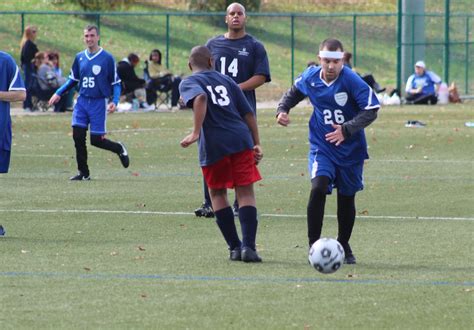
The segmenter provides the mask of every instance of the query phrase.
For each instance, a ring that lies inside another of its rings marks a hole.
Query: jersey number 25
[[[84,77],[82,81],[82,87],[85,88],[94,88],[95,84],[95,82],[94,77]]]

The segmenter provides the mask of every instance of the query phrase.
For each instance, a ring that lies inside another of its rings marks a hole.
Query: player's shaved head
[[[212,56],[210,50],[205,46],[197,46],[193,48],[192,47],[191,53],[189,57],[189,64],[191,68],[193,71],[200,70],[207,70],[212,68],[211,62],[211,58]]]
[[[231,3],[228,7],[227,6],[226,13],[229,14],[231,10],[232,10],[234,6],[239,6],[241,10],[244,14],[244,15],[246,14],[245,11],[246,11],[244,6],[241,4],[237,2],[233,2],[235,3]]]

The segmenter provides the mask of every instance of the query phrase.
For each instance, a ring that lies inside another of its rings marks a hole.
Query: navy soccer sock
[[[242,247],[249,247],[255,250],[256,248],[255,244],[257,228],[258,224],[257,215],[257,209],[253,206],[244,206],[239,208],[239,218],[241,226],[242,234]]]
[[[239,238],[235,224],[233,211],[231,207],[226,207],[226,208],[219,210],[215,212],[216,219],[216,223],[218,226],[224,238],[228,245],[230,250],[241,247],[241,242]]]

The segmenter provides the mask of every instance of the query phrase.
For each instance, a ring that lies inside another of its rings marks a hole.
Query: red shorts
[[[228,155],[211,165],[202,167],[203,176],[209,188],[216,189],[233,188],[236,186],[246,186],[262,179],[255,162],[253,150],[244,150],[244,151],[229,155]]]

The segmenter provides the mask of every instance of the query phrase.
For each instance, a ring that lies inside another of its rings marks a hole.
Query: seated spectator
[[[383,92],[387,89],[381,87],[376,81],[373,75],[369,73],[369,74],[360,75],[354,68],[353,70],[378,94]],[[349,52],[344,52],[344,58],[343,56],[344,65],[352,69],[351,58],[352,60],[352,54]]]
[[[138,77],[135,72],[135,68],[139,63],[140,60],[137,54],[131,53],[128,56],[118,63],[117,69],[117,73],[120,78],[122,82],[122,94],[128,97],[134,98],[138,99],[140,108],[141,108],[145,111],[151,111],[155,109],[154,105],[151,105],[147,102],[154,103],[153,95],[153,91],[147,92],[145,88],[146,83],[145,80]]]
[[[180,97],[179,90],[179,85],[181,81],[181,77],[174,75],[168,70],[162,66],[162,55],[159,49],[155,49],[150,52],[149,61],[145,61],[145,74],[148,78],[148,87],[156,91],[167,91],[171,90],[172,94],[171,101],[172,108],[178,105],[178,101]]]
[[[48,100],[53,95],[57,88],[63,84],[67,80],[63,77],[61,77],[56,74],[51,63],[48,59],[47,53],[43,52],[37,52],[33,60],[34,68],[33,78],[31,85],[31,94],[41,100]],[[65,99],[55,104],[54,111],[57,112],[65,112]]]
[[[415,65],[415,73],[410,76],[407,81],[406,86],[406,99],[407,103],[412,104],[436,104],[438,100],[437,93],[439,87],[442,81],[440,77],[433,72],[426,70],[426,64],[422,61],[418,61]]]
[[[67,80],[63,75],[60,65],[59,53],[54,51],[48,53],[48,59],[53,68],[53,69],[56,74],[58,78],[59,76],[60,85],[62,85],[65,80]],[[77,85],[76,88],[72,88],[65,96],[66,100],[65,101],[65,108],[71,111],[72,111],[73,107],[73,101],[75,92],[79,90]]]

